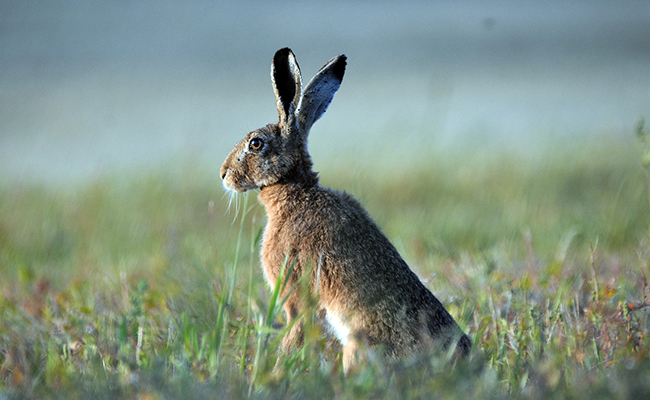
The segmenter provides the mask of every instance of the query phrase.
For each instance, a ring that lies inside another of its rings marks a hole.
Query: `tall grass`
[[[339,347],[315,322],[316,316],[305,314],[305,344],[288,356],[277,350],[287,328],[281,308],[290,263],[272,288],[266,284],[259,266],[259,241],[265,217],[252,192],[242,198],[235,222],[214,171],[187,168],[175,174],[156,172],[128,178],[111,177],[74,187],[56,188],[35,185],[4,184],[0,198],[0,392],[3,397],[86,397],[361,398],[429,397],[466,398],[641,398],[650,393],[648,323],[649,202],[647,178],[638,146],[626,141],[548,151],[534,159],[504,155],[459,159],[442,156],[407,169],[353,174],[331,165],[322,173],[325,184],[345,189],[359,197],[429,288],[439,297],[475,341],[471,357],[452,366],[442,357],[427,357],[390,366],[373,357],[357,373],[342,375]]]

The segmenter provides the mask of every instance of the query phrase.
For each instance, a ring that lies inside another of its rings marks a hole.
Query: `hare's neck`
[[[303,204],[304,199],[308,192],[318,186],[317,179],[315,184],[305,186],[304,184],[298,183],[279,183],[265,187],[261,190],[258,196],[259,200],[265,207],[269,220],[273,217],[277,217],[281,218],[290,214],[295,210],[297,206]]]
[[[293,166],[277,183],[298,187],[303,190],[317,185],[319,181],[318,174],[312,170],[313,164],[305,148],[301,153],[301,155],[296,157],[297,160]]]
[[[319,181],[318,174],[312,170],[312,164],[311,160],[305,151],[303,155],[290,171],[281,179],[276,183],[262,188],[258,197],[265,207],[269,218],[273,215],[279,215],[289,213],[298,205],[301,204],[307,192],[319,186]]]

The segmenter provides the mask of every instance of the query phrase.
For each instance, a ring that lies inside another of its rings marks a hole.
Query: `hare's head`
[[[312,185],[318,183],[317,174],[312,171],[312,163],[307,150],[307,137],[313,123],[320,118],[327,109],[334,95],[340,86],[345,70],[346,58],[343,54],[334,58],[324,65],[306,86],[303,94],[300,69],[293,53],[288,47],[277,51],[273,59],[271,74],[273,87],[277,102],[279,121],[251,132],[233,148],[221,167],[221,176],[227,189],[243,192],[251,189],[262,188],[279,183],[294,183]]]

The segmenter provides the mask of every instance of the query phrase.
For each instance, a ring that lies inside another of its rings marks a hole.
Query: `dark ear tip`
[[[287,47],[280,49],[275,53],[274,58],[274,62],[279,62],[280,60],[287,59],[291,53],[292,54],[293,54],[292,50],[288,47]]]
[[[335,76],[340,80],[342,80],[344,75],[347,63],[347,57],[343,54],[339,56],[338,56],[336,60],[332,66],[331,69]]]

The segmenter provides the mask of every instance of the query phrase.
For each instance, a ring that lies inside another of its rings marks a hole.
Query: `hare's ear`
[[[324,114],[341,84],[345,72],[346,64],[346,55],[341,55],[332,59],[325,64],[311,80],[307,85],[303,97],[298,114],[298,118],[300,130],[304,135],[307,135],[312,125]]]
[[[302,90],[302,83],[300,69],[293,53],[290,48],[283,48],[276,52],[273,59],[271,74],[273,87],[275,93],[280,122],[281,125],[290,126],[295,123],[295,113],[299,106]]]

